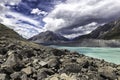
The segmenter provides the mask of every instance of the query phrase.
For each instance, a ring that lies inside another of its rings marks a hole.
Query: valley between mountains
[[[56,32],[57,33],[50,31],[43,32],[35,36],[34,36],[28,40],[41,44],[46,45],[54,45],[67,46],[71,46],[86,47],[120,47],[120,20],[115,20],[117,21],[112,21],[102,26],[100,26],[91,32],[91,33],[84,35],[79,36],[72,39],[68,39]]]

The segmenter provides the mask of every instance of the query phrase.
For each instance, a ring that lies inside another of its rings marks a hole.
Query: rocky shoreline
[[[103,60],[96,59],[79,54],[76,52],[71,52],[67,50],[60,50],[35,44],[31,42],[25,41],[21,41],[13,39],[0,38],[0,80],[120,80],[120,65],[118,65],[111,63],[106,62]]]

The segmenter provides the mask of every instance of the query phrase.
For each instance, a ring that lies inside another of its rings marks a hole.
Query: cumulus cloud
[[[75,35],[75,34],[79,35],[83,35],[84,34],[89,33],[96,28],[96,27],[108,22],[116,19],[119,18],[120,14],[119,15],[120,11],[120,1],[118,0],[68,0],[64,3],[63,3],[56,5],[54,10],[49,13],[48,16],[46,16],[43,20],[46,24],[44,28],[48,30],[59,32],[66,36],[71,35]]]
[[[31,14],[34,14],[46,16],[48,13],[37,8],[33,9],[32,8]]]

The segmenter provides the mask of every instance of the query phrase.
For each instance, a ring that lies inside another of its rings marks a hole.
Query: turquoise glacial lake
[[[70,47],[56,46],[51,46],[59,49],[67,49],[71,51],[75,51],[81,54],[83,54],[87,56],[100,59],[104,59],[105,61],[110,62],[117,64],[120,64],[120,48],[101,48],[95,47],[97,48],[93,47]]]

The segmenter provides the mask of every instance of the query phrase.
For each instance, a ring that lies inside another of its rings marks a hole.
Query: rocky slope
[[[32,37],[33,38],[28,39],[31,41],[33,41],[37,43],[50,44],[58,43],[61,42],[68,41],[68,39],[59,34],[55,33],[51,31],[45,31],[47,32],[43,32],[37,35]]]
[[[99,27],[93,31],[89,34],[81,36],[78,37],[73,40],[87,39],[103,39],[107,40],[114,39],[120,39],[120,20],[115,20],[117,21],[114,21]]]
[[[9,38],[13,38],[23,40],[23,38],[13,30],[9,28],[2,24],[0,24],[0,37]]]
[[[0,37],[0,80],[120,80],[120,65],[118,65],[111,63],[106,62],[103,60],[96,59],[79,54],[75,52],[71,52],[67,50],[60,50],[48,47],[43,47],[45,46],[34,44],[36,43],[29,42],[25,40],[21,40],[13,38],[8,38]]]
[[[96,59],[85,56],[81,54],[79,54],[75,52],[71,52],[67,50],[60,50],[42,46],[30,42],[26,42],[12,39],[0,39],[0,80],[120,80],[120,66],[118,65],[106,62],[103,60]]]

